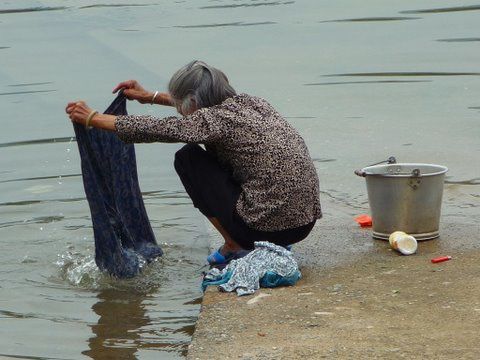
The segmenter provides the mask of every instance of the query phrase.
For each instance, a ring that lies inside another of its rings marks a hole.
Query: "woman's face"
[[[197,110],[197,107],[194,100],[191,100],[190,104],[191,104],[190,108],[186,111],[185,112],[182,108],[181,103],[177,102],[176,103],[176,108],[178,112],[179,113],[183,116],[187,116],[191,114]]]

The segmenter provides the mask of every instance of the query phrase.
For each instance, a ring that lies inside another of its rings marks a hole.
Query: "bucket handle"
[[[381,161],[367,166],[367,167],[372,166],[378,165],[384,163],[391,164],[395,164],[397,161],[395,157],[394,156],[390,156],[387,160]],[[358,176],[362,177],[366,177],[367,175],[367,173],[365,171],[361,170],[355,170],[354,173],[355,174]]]

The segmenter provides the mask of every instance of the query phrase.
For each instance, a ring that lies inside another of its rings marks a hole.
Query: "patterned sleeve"
[[[115,128],[118,135],[122,141],[129,143],[170,142],[199,143],[206,143],[218,141],[222,136],[225,128],[222,113],[215,107],[199,109],[192,114],[184,117],[177,117],[173,116],[164,118],[163,119],[148,115],[127,115],[117,116],[115,123]]]

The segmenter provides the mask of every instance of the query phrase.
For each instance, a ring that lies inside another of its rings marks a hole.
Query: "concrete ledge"
[[[389,249],[388,242],[371,239],[371,230],[360,229],[353,223],[351,214],[345,212],[330,220],[321,220],[310,237],[293,248],[304,277],[295,287],[261,290],[251,296],[243,297],[218,292],[216,287],[209,288],[204,297],[201,312],[188,354],[187,359],[314,359],[325,358],[346,359],[397,358],[476,359],[480,353],[478,338],[478,324],[480,320],[480,249],[480,225],[471,223],[443,224],[440,239],[420,243],[418,254],[408,257],[402,256]],[[452,255],[454,260],[433,265],[429,259],[441,255]]]

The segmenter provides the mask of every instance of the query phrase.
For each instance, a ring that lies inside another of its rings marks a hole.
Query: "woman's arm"
[[[168,93],[151,92],[146,90],[135,80],[128,80],[120,83],[114,88],[112,92],[115,93],[118,91],[123,89],[124,95],[130,100],[136,100],[143,104],[157,104],[167,106],[174,106],[173,101]]]
[[[90,108],[82,100],[77,102],[72,102],[67,104],[66,111],[69,116],[71,120],[85,126],[88,125],[85,123],[89,120],[88,126],[93,126],[93,127],[111,131],[115,131],[115,125],[116,117],[115,115],[111,115],[96,113]]]
[[[76,122],[85,126],[91,126],[102,129],[112,131],[116,131],[117,135],[125,142],[130,143],[153,142],[174,142],[197,143],[207,143],[217,141],[225,136],[226,126],[225,112],[215,107],[203,108],[185,117],[175,117],[173,116],[162,119],[151,116],[124,115],[116,116],[97,113],[87,106],[84,101],[70,102],[65,109],[71,120]]]

